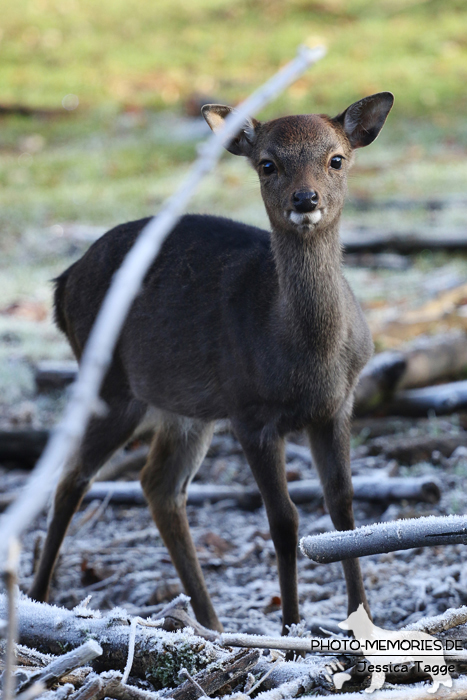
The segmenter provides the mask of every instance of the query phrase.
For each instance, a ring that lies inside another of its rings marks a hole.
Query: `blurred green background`
[[[176,105],[194,91],[221,95],[231,102],[242,98],[294,54],[297,44],[306,40],[327,43],[330,56],[294,86],[281,101],[281,107],[293,110],[336,110],[356,97],[386,88],[397,92],[399,116],[433,118],[446,125],[446,111],[462,112],[466,108],[465,86],[467,75],[466,3],[461,0],[190,0],[135,0],[131,3],[113,0],[18,0],[2,9],[2,56],[0,76],[4,101],[44,107],[59,107],[66,93],[78,94],[82,106],[110,105],[116,108],[139,106],[159,109]]]
[[[334,114],[365,95],[388,89],[395,93],[396,104],[378,141],[359,154],[349,184],[350,196],[343,225],[389,226],[399,229],[435,224],[439,227],[465,226],[466,207],[455,205],[427,218],[426,200],[459,201],[466,192],[467,109],[467,3],[457,0],[269,0],[133,0],[20,0],[2,5],[0,34],[0,385],[4,406],[32,387],[28,364],[41,357],[66,357],[70,349],[50,323],[51,279],[84,251],[94,237],[118,222],[156,213],[163,199],[174,190],[196,153],[197,142],[209,132],[198,115],[202,100],[236,104],[294,56],[299,43],[325,43],[328,54],[258,118],[310,111]],[[204,182],[189,210],[223,214],[267,226],[255,175],[243,160],[227,154],[214,174]],[[423,257],[398,277],[379,275],[375,292],[365,273],[349,272],[358,294],[387,299],[397,294],[413,298],[418,273],[455,266],[455,274],[465,274],[465,261]],[[352,204],[361,198],[375,202],[385,199],[421,201],[420,208],[361,211]]]
[[[22,234],[26,225],[49,226],[69,221],[91,222],[105,225],[153,212],[195,154],[196,140],[205,132],[186,123],[187,112],[197,114],[202,97],[234,104],[246,96],[293,56],[300,42],[327,44],[329,54],[274,103],[261,116],[310,111],[337,113],[353,101],[379,90],[394,91],[397,101],[380,142],[365,154],[353,183],[354,191],[364,196],[386,195],[421,196],[427,189],[447,193],[464,188],[463,156],[467,142],[466,114],[467,52],[467,4],[458,0],[260,0],[135,0],[131,3],[114,0],[18,0],[3,7],[0,22],[0,106],[34,108],[40,111],[27,116],[8,114],[1,119],[0,142],[1,223],[4,234]],[[259,204],[253,178],[243,164],[229,163],[222,188],[197,201],[200,208],[235,211],[239,216],[238,201],[244,202],[246,219]],[[247,187],[239,199],[236,187]]]

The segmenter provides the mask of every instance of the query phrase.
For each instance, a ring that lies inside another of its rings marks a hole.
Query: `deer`
[[[81,445],[64,470],[56,489],[48,530],[29,596],[38,601],[46,601],[52,572],[66,530],[94,476],[109,457],[130,438],[150,410],[157,419],[149,454],[140,479],[153,518],[191,602],[197,621],[211,630],[223,631],[208,592],[189,527],[186,510],[187,489],[208,451],[216,420],[229,419],[261,493],[276,554],[282,611],[282,633],[300,621],[297,585],[298,513],[288,494],[285,464],[285,439],[290,432],[305,431],[309,438],[312,458],[321,479],[326,506],[336,530],[354,529],[350,459],[350,427],[354,390],[359,374],[374,350],[371,336],[360,306],[343,275],[339,223],[347,191],[347,178],[355,150],[375,141],[395,100],[389,91],[362,98],[334,118],[319,114],[288,116],[264,122],[249,117],[226,149],[232,154],[245,157],[259,176],[262,197],[271,226],[269,231],[217,216],[185,214],[166,239],[127,317],[100,393],[107,414],[93,416]],[[54,308],[57,326],[65,333],[78,362],[113,275],[149,218],[116,226],[91,245],[85,254],[55,280]],[[350,614],[362,604],[370,615],[358,559],[343,561]],[[211,130],[218,131],[233,108],[209,103],[201,111]]]

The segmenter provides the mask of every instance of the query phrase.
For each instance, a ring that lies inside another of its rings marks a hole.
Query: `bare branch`
[[[358,557],[419,547],[453,544],[467,544],[467,516],[452,516],[438,517],[430,516],[416,519],[400,520],[388,523],[379,523],[362,527],[349,531],[330,532],[319,535],[301,538],[300,547],[301,551],[309,558],[319,563],[329,563]]]
[[[7,634],[6,653],[5,670],[3,676],[3,690],[2,694],[3,700],[11,700],[14,695],[14,685],[13,670],[15,663],[15,647],[17,640],[18,631],[16,607],[17,591],[17,571],[19,560],[20,548],[19,543],[15,537],[10,542],[8,554],[8,559],[5,566],[4,577],[6,585],[8,601]]]

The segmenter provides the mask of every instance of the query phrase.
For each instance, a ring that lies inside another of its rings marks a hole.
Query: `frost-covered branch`
[[[65,654],[58,657],[45,667],[29,677],[27,681],[20,685],[18,689],[23,691],[32,686],[34,682],[41,682],[46,686],[51,686],[64,676],[79,667],[87,664],[102,654],[102,648],[97,641],[90,639],[79,647]]]
[[[25,528],[40,512],[45,505],[61,470],[81,441],[92,413],[98,411],[100,386],[111,361],[115,345],[128,312],[146,274],[158,253],[166,237],[173,228],[195,192],[201,180],[214,166],[218,160],[225,144],[230,142],[242,128],[246,117],[257,112],[293,82],[311,65],[323,57],[325,50],[321,47],[314,48],[300,47],[296,58],[283,68],[245,101],[226,119],[224,128],[210,137],[201,150],[200,154],[180,186],[163,206],[157,217],[153,218],[142,231],[117,272],[102,305],[86,346],[77,380],[64,416],[48,444],[20,498],[9,508],[0,521],[0,564],[6,560],[8,546],[13,537],[19,537]]]
[[[419,547],[467,543],[467,516],[452,516],[438,517],[430,516],[416,519],[399,520],[394,522],[369,525],[349,531],[335,531],[313,536],[304,537],[300,542],[300,548],[303,554],[309,558],[319,563],[328,563],[353,558]]]
[[[63,648],[76,649],[91,638],[97,641],[103,652],[94,660],[93,665],[96,671],[115,670],[123,671],[126,666],[131,632],[130,617],[122,608],[116,608],[105,615],[81,606],[68,610],[43,603],[38,603],[22,596],[17,605],[19,642],[33,648],[40,648],[54,654],[62,654]],[[170,681],[184,665],[194,674],[214,661],[218,662],[227,656],[227,651],[209,641],[194,634],[192,630],[169,632],[158,628],[138,627],[136,631],[134,659],[132,669],[134,675],[147,678],[157,686],[170,685]],[[4,617],[7,609],[6,595],[0,595],[0,617]],[[155,678],[150,679],[150,669],[155,669]],[[161,659],[170,659],[170,663],[160,665]]]
[[[429,617],[424,617],[409,625],[402,628],[401,631],[414,631],[425,632],[431,634],[439,634],[459,626],[467,623],[467,605],[460,608],[450,608],[440,615]]]

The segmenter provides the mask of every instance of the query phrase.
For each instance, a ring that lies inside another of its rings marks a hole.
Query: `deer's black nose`
[[[292,201],[295,211],[301,213],[305,213],[313,211],[317,207],[319,199],[318,193],[314,191],[295,191],[292,197]]]

